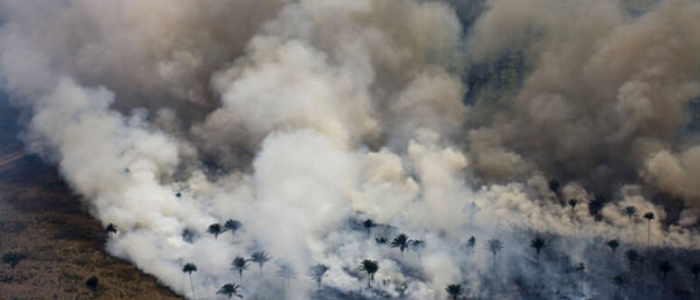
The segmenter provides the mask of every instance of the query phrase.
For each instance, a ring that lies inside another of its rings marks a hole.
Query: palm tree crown
[[[255,263],[258,264],[259,268],[259,276],[261,276],[263,265],[272,258],[271,257],[270,255],[264,251],[260,250],[255,252],[251,255],[251,257],[250,261]]]
[[[540,251],[544,248],[546,248],[546,243],[544,239],[539,235],[536,236],[531,240],[530,247],[534,248],[536,251],[537,257],[539,258]]]
[[[242,223],[238,221],[233,219],[230,219],[225,222],[224,227],[227,230],[231,231],[234,236],[235,236],[236,231],[240,229],[242,227]]]
[[[622,209],[622,213],[628,217],[630,221],[631,221],[634,216],[636,216],[636,208],[633,206],[627,206]]]
[[[367,272],[368,276],[368,287],[370,287],[370,283],[374,278],[374,274],[379,270],[379,266],[377,262],[371,259],[364,259],[360,265],[360,270]]]
[[[196,296],[194,288],[192,281],[192,277],[191,276],[192,272],[196,272],[197,270],[197,268],[195,264],[191,263],[186,263],[183,268],[182,270],[183,272],[188,274],[192,291],[193,295],[193,298],[196,299]]]
[[[390,244],[391,248],[399,248],[402,254],[403,254],[404,250],[408,249],[409,247],[413,242],[406,234],[401,233],[394,238]]]
[[[207,232],[213,235],[218,239],[218,235],[219,235],[225,231],[226,229],[222,227],[219,223],[216,223],[212,224],[208,227]]]
[[[611,240],[607,242],[607,244],[611,249],[613,252],[614,253],[619,246],[619,241],[615,240]]]
[[[329,269],[329,267],[323,264],[318,264],[313,266],[312,266],[309,271],[309,275],[313,281],[317,283],[319,290],[321,287],[322,279],[325,274]]]
[[[371,229],[377,225],[373,220],[368,218],[363,222],[363,226],[369,236]]]
[[[244,257],[238,256],[236,256],[231,265],[233,269],[237,271],[239,274],[239,276],[242,280],[242,275],[243,271],[248,269],[248,262]]]
[[[459,284],[450,284],[445,287],[446,292],[455,300],[462,294],[462,286]]]
[[[218,294],[227,295],[229,299],[230,298],[235,295],[236,296],[242,299],[243,298],[240,294],[238,290],[240,289],[240,286],[235,283],[228,283],[221,287],[217,293]]]
[[[487,241],[487,249],[492,253],[493,257],[493,263],[495,266],[495,260],[497,255],[504,247],[503,242],[498,239],[493,238]]]

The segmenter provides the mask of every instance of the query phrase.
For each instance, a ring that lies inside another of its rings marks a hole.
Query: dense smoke
[[[30,113],[23,136],[28,148],[56,164],[71,187],[89,203],[93,214],[105,224],[116,224],[119,230],[106,246],[112,254],[130,261],[178,293],[193,298],[183,264],[193,262],[199,269],[192,277],[198,298],[211,298],[223,284],[234,281],[242,286],[241,294],[272,299],[362,299],[367,298],[438,299],[445,296],[446,284],[463,283],[470,297],[494,298],[532,288],[544,299],[607,298],[615,288],[609,281],[618,263],[606,252],[605,240],[618,239],[625,248],[688,249],[696,246],[700,189],[693,181],[700,175],[700,150],[693,108],[700,94],[700,3],[690,0],[645,1],[477,0],[427,1],[417,0],[0,0],[0,82],[15,104]],[[235,256],[247,256],[261,249],[273,255],[258,279],[256,264],[240,278],[229,267]],[[376,243],[375,236],[391,238],[400,232],[425,242],[406,254]],[[535,262],[528,244],[535,232],[549,238],[548,261]],[[369,256],[381,266],[371,289],[363,287],[367,278],[357,266]],[[330,267],[319,292],[306,275],[309,266],[321,263]],[[243,228],[216,237],[206,232],[210,224],[239,220]],[[298,274],[288,285],[275,274],[275,264],[292,266]],[[506,245],[497,260],[483,245],[494,236]],[[592,266],[587,280],[571,271],[580,261]],[[368,218],[379,224],[365,232],[361,223]],[[635,206],[636,214],[629,217],[620,211]],[[469,236],[476,236],[477,248],[468,246]],[[653,221],[642,218],[647,211],[655,214]],[[567,206],[568,199],[577,199],[578,206]],[[572,275],[582,283],[570,284]]]

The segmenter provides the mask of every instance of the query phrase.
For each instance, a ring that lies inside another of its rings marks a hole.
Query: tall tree
[[[700,275],[700,264],[692,264],[690,268],[691,273],[696,280],[697,280],[699,275]]]
[[[530,247],[535,249],[536,251],[536,256],[539,261],[539,259],[540,251],[545,248],[546,248],[546,241],[538,234],[532,239],[530,243]]]
[[[18,265],[20,261],[26,259],[26,255],[23,254],[18,252],[6,252],[2,257],[2,261],[7,264],[13,269]]]
[[[621,210],[622,214],[628,217],[631,224],[633,216],[636,216],[636,208],[633,206],[626,206]]]
[[[493,238],[487,241],[487,249],[492,253],[493,257],[493,264],[495,268],[496,257],[499,252],[504,248],[503,242],[498,239]]]
[[[453,300],[457,300],[460,295],[462,294],[463,290],[461,285],[459,284],[450,284],[445,287],[446,292],[451,296]]]
[[[637,262],[639,255],[637,251],[633,249],[628,249],[625,253],[626,258],[628,261],[630,265],[630,269],[632,269],[634,265],[635,262]]]
[[[471,236],[468,240],[465,246],[468,253],[471,253],[475,247],[476,245],[476,240],[474,236]]]
[[[607,242],[607,244],[611,249],[614,254],[619,246],[619,241],[615,240],[611,240]]]
[[[364,259],[366,260],[363,260],[360,266],[360,270],[365,271],[368,275],[368,288],[372,287],[371,286],[371,282],[374,278],[375,273],[379,270],[379,266],[377,262],[373,260],[369,259]]]
[[[239,221],[232,219],[230,219],[225,222],[224,227],[225,229],[230,231],[231,232],[233,237],[235,238],[235,235],[237,231],[238,230],[242,227],[242,223]]]
[[[228,283],[221,287],[217,292],[217,294],[220,294],[225,295],[229,298],[230,298],[235,295],[236,296],[242,299],[243,297],[239,292],[240,287],[238,284],[234,283]]]
[[[218,235],[219,235],[225,231],[226,229],[218,223],[213,223],[215,224],[212,224],[208,227],[207,232],[215,236],[215,239],[218,239]]]
[[[568,204],[571,208],[572,219],[575,215],[575,207],[577,206],[578,202],[578,200],[576,199],[570,199],[568,202]]]
[[[627,277],[623,274],[622,273],[618,273],[617,275],[613,277],[612,282],[617,286],[617,290],[616,294],[618,298],[621,296],[621,293],[625,286],[627,285],[628,281]]]
[[[192,272],[196,272],[197,270],[197,268],[195,264],[191,263],[186,263],[183,268],[183,272],[188,274],[189,279],[193,295],[193,299],[197,300],[196,299],[196,296],[195,291],[192,280]]]
[[[309,275],[313,281],[317,283],[319,291],[321,288],[322,280],[324,276],[329,269],[330,268],[326,265],[322,264],[319,264],[312,266],[309,271]]]
[[[260,250],[255,252],[251,255],[251,257],[250,261],[255,263],[258,264],[259,268],[259,277],[263,276],[262,275],[262,270],[264,266],[265,263],[271,259],[270,255],[264,251]]]
[[[648,246],[651,246],[651,242],[650,227],[651,220],[655,219],[654,218],[654,214],[651,212],[646,212],[643,217],[648,220]]]
[[[283,278],[285,283],[285,289],[289,288],[290,280],[296,278],[297,274],[294,267],[289,263],[285,261],[277,261],[278,270],[277,271],[277,275]]]
[[[594,198],[589,204],[589,209],[591,214],[595,217],[596,221],[600,221],[601,217],[600,213],[606,204],[607,203],[607,199],[604,195],[600,194],[596,194]]]
[[[111,223],[109,223],[106,228],[105,231],[109,234],[116,234],[118,231],[117,226],[115,224]]]
[[[658,265],[659,270],[660,274],[662,277],[662,279],[665,279],[669,273],[673,271],[673,268],[671,264],[668,260],[661,260]]]
[[[242,275],[243,271],[248,269],[248,262],[245,258],[241,256],[236,256],[238,257],[235,257],[232,263],[232,268],[238,272],[239,273],[239,277],[242,281]]]
[[[390,244],[391,248],[399,248],[401,252],[401,256],[403,257],[403,252],[414,242],[405,234],[401,233],[394,237],[394,238]]]
[[[378,225],[371,219],[369,218],[363,222],[363,226],[366,232],[368,237],[370,236],[371,230],[374,227]]]

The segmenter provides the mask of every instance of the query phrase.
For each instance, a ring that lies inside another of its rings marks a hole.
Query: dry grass
[[[0,299],[180,299],[177,295],[159,285],[153,277],[142,273],[129,263],[110,256],[102,250],[107,237],[100,223],[89,215],[85,206],[58,178],[54,170],[31,158],[26,158],[14,163],[12,167],[0,171],[0,255],[13,251],[27,256],[12,270],[8,264],[0,264]],[[92,276],[96,276],[100,282],[96,291],[89,289],[84,282]]]

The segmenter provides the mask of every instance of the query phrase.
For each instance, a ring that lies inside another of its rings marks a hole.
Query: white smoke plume
[[[692,183],[700,172],[700,159],[692,109],[700,94],[700,3],[689,0],[646,1],[468,0],[436,1],[408,0],[103,0],[0,0],[0,82],[15,104],[31,113],[24,136],[28,148],[56,164],[69,185],[88,202],[96,219],[119,226],[107,245],[110,253],[130,261],[179,294],[194,299],[183,265],[190,261],[199,267],[192,277],[198,299],[212,299],[223,284],[237,281],[244,296],[274,299],[441,299],[448,284],[462,283],[469,297],[497,298],[537,289],[539,299],[607,298],[615,289],[608,278],[621,267],[604,242],[618,239],[625,249],[676,249],[676,254],[697,247],[700,189]],[[261,249],[274,256],[257,277],[255,264],[241,278],[229,268],[235,256],[247,256]],[[391,238],[400,232],[425,243],[404,253],[380,244],[374,238]],[[528,241],[537,233],[551,242],[546,262],[535,261]],[[239,220],[243,228],[216,237],[206,232],[210,224]],[[368,277],[357,268],[364,258],[376,259],[380,267],[370,288],[365,288]],[[321,263],[330,267],[319,291],[306,274],[310,266]],[[275,273],[276,265],[291,265],[297,274],[289,284]],[[484,246],[489,238],[501,239],[506,248],[495,258]],[[635,293],[665,297],[650,284]],[[590,267],[585,276],[574,270],[579,261]],[[361,223],[370,217],[378,225],[365,231]],[[633,206],[637,212],[629,217],[620,211]],[[669,204],[678,197],[682,208]]]

